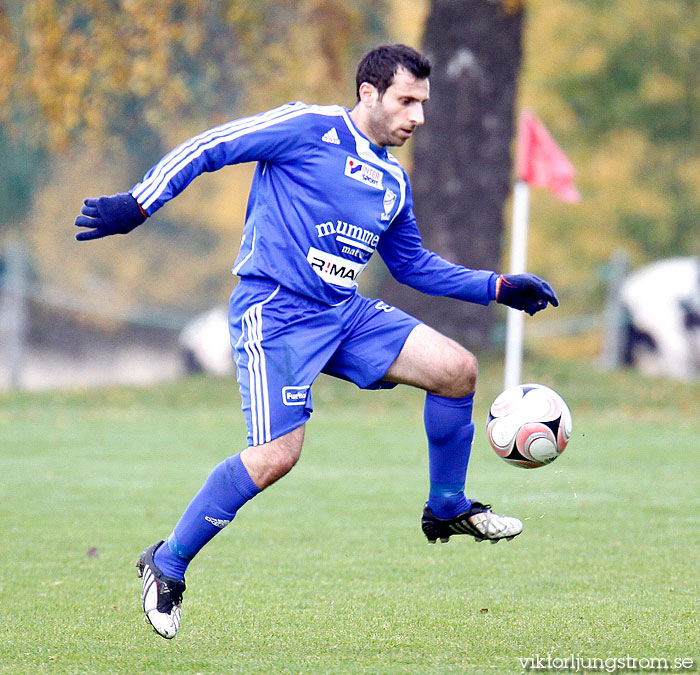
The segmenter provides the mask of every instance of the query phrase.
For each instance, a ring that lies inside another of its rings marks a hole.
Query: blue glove
[[[530,316],[547,307],[548,303],[557,308],[559,304],[558,299],[549,283],[533,274],[526,273],[514,275],[502,275],[498,278],[496,292],[496,301],[500,303],[516,309],[526,311]]]
[[[127,234],[145,221],[147,217],[134,197],[129,193],[121,193],[111,196],[103,196],[97,199],[91,198],[85,199],[81,211],[81,215],[76,218],[74,225],[78,227],[93,228],[79,233],[75,236],[78,241],[92,240],[115,234]]]

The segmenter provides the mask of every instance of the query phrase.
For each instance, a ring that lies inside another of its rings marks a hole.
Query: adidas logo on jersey
[[[322,141],[332,144],[336,145],[340,145],[340,140],[336,129],[332,126],[322,137]]]

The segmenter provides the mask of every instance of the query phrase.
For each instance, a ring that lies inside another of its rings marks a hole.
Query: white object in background
[[[526,270],[527,247],[528,233],[529,186],[525,181],[519,180],[515,183],[513,197],[513,218],[511,238],[510,267],[510,274],[523,274]],[[507,313],[504,390],[521,383],[523,352],[524,326],[524,315],[522,311],[508,308]]]
[[[200,370],[205,373],[220,376],[226,376],[233,372],[234,364],[230,342],[228,316],[226,307],[217,307],[205,313],[198,316],[183,329],[179,338],[179,343],[187,361],[187,367],[191,370]]]

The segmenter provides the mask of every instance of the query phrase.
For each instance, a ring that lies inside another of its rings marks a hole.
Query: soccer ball
[[[510,464],[524,468],[536,468],[551,463],[563,452],[570,439],[572,430],[572,417],[568,407],[560,395],[550,388],[539,384],[522,384],[507,389],[498,396],[491,406],[488,417],[487,432],[488,439],[495,452],[503,459]]]

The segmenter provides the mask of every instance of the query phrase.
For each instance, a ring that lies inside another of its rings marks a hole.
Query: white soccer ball
[[[506,389],[495,400],[491,406],[488,417],[487,432],[488,439],[496,454],[510,464],[524,468],[536,468],[551,463],[564,451],[571,437],[572,429],[572,417],[569,409],[562,397],[550,388],[539,384],[523,384]]]

